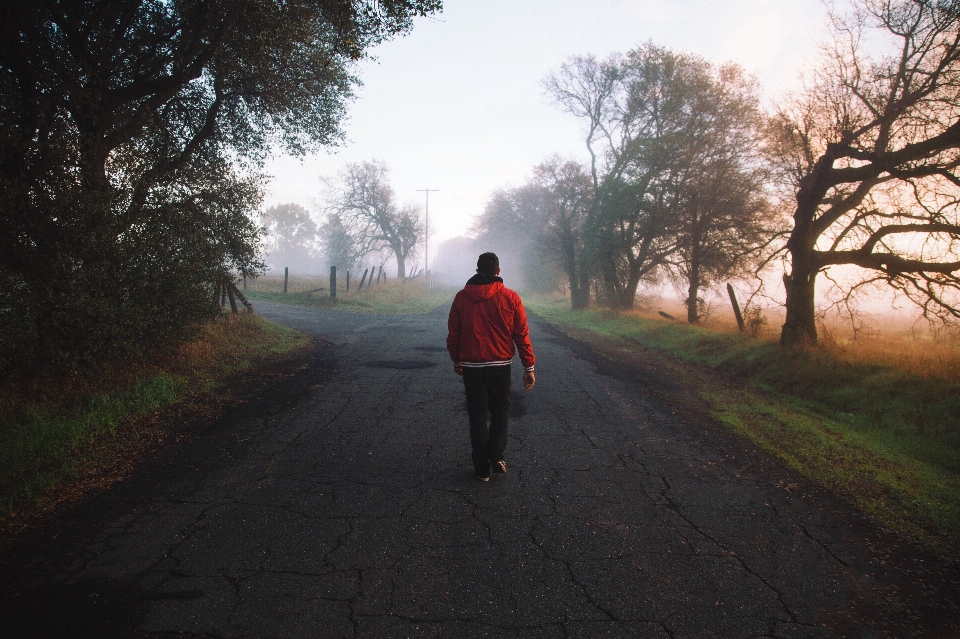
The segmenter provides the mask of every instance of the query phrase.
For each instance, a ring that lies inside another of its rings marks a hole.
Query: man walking
[[[447,346],[456,374],[462,375],[467,401],[475,476],[482,481],[489,481],[490,473],[506,473],[506,466],[503,457],[507,439],[511,377],[511,363],[516,347],[524,368],[523,382],[526,390],[531,390],[535,383],[535,358],[530,341],[526,315],[519,294],[505,287],[500,276],[499,259],[494,253],[488,252],[478,256],[477,273],[455,297],[449,314]],[[488,410],[490,415],[489,430],[487,426]]]

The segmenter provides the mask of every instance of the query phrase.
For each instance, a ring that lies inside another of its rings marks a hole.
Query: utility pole
[[[429,235],[429,192],[438,192],[440,189],[434,189],[426,188],[424,189],[418,189],[417,192],[425,192],[426,196],[425,223],[425,273],[429,279],[428,257],[429,257],[428,249]]]

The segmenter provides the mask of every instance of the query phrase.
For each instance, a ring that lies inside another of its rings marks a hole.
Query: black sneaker
[[[493,473],[502,474],[507,473],[506,463],[502,460],[498,460],[500,461],[495,461],[491,463]]]
[[[481,475],[478,471],[475,475],[476,479],[483,482],[487,482],[490,481],[490,477],[488,473],[488,475]]]

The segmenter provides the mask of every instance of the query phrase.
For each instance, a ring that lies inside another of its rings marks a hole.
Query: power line
[[[569,56],[572,51],[585,39],[590,32],[604,20],[617,5],[619,5],[622,0],[617,0],[603,15],[603,16],[594,23],[569,50],[564,56],[565,57]]]
[[[424,189],[417,189],[418,192],[426,192],[425,225],[425,265],[424,270],[428,280],[429,278],[428,250],[429,238],[429,192],[438,192],[440,189],[432,189],[426,188]]]
[[[716,0],[710,0],[707,4],[702,7],[683,22],[676,27],[672,30],[663,36],[664,38],[668,37],[677,31],[691,21],[695,17],[701,13],[707,8],[716,2]]]

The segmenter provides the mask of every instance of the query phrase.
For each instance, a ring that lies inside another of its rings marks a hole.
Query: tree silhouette
[[[782,183],[792,190],[796,203],[787,243],[790,271],[785,277],[787,313],[780,340],[785,346],[817,342],[815,285],[818,275],[833,266],[846,265],[860,267],[863,278],[846,288],[850,294],[869,282],[886,283],[920,306],[925,316],[947,320],[960,318],[960,217],[960,176],[960,18],[956,3],[927,0],[857,0],[850,16],[832,15],[834,38],[808,90],[781,108],[769,126],[768,149]],[[876,36],[891,45],[885,55],[868,56],[864,41]]]
[[[276,268],[288,266],[299,272],[317,271],[318,247],[319,242],[317,226],[306,209],[298,204],[282,204],[266,210],[263,216],[267,237],[266,252],[268,261]]]

